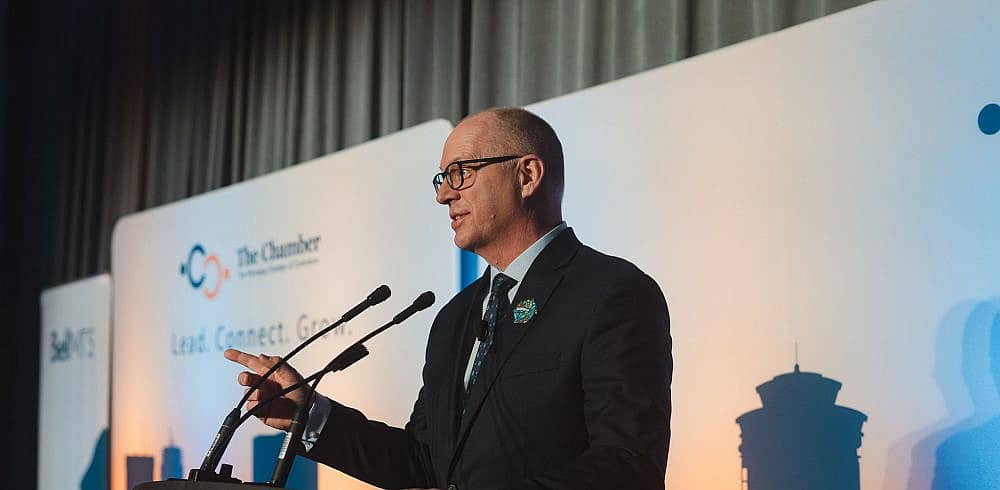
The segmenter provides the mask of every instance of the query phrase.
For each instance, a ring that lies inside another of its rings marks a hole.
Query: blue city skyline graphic
[[[797,489],[824,490],[860,490],[860,471],[858,450],[862,442],[862,426],[868,419],[867,415],[855,409],[836,405],[836,398],[842,383],[816,373],[802,372],[796,363],[792,372],[779,375],[755,388],[762,400],[762,407],[742,414],[736,419],[741,431],[739,449],[746,474],[743,480],[748,490],[774,490]]]
[[[153,456],[135,455],[133,456],[126,456],[126,489],[132,489],[139,484],[149,482],[154,480],[153,470],[154,468],[154,460]]]
[[[253,438],[253,480],[257,482],[265,482],[271,479],[276,460],[285,437],[285,432],[272,435],[263,435]],[[316,462],[297,455],[286,483],[285,488],[297,490],[318,490],[318,470]]]
[[[253,468],[252,475],[253,482],[266,482],[270,480],[277,457],[284,439],[284,433],[253,437]],[[318,463],[297,455],[285,487],[292,490],[318,490]],[[154,470],[155,458],[150,455],[128,455],[126,459],[126,489],[131,489],[137,485],[155,480]],[[163,448],[160,455],[160,480],[185,478],[182,449],[171,441],[170,445]],[[81,490],[105,490],[107,486],[106,455],[103,465],[96,458],[92,464],[93,474],[88,469],[88,476],[81,485]],[[107,430],[99,440],[94,454],[107,454]],[[102,480],[100,473],[100,467],[105,467]],[[98,452],[102,443],[104,448],[102,452]]]
[[[181,448],[174,445],[172,440],[170,445],[164,448],[161,454],[161,467],[160,480],[166,480],[172,478],[184,478],[184,473]]]
[[[107,490],[109,483],[108,474],[109,460],[108,456],[110,451],[109,442],[109,430],[105,428],[101,430],[95,443],[90,462],[80,482],[79,490]]]

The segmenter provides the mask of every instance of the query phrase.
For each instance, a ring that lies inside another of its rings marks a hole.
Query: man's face
[[[445,182],[439,189],[436,198],[437,202],[447,205],[452,228],[455,233],[454,243],[460,248],[474,252],[493,245],[507,233],[520,205],[520,195],[515,184],[515,172],[506,164],[500,163],[473,170],[473,186],[466,183],[461,190],[454,190]],[[500,156],[497,145],[492,144],[490,116],[479,116],[462,122],[449,136],[444,146],[439,167],[443,171],[447,165],[455,161]],[[476,167],[477,163],[469,166]]]

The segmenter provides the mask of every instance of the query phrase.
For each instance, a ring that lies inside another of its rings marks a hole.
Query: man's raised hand
[[[274,428],[287,431],[298,407],[306,402],[306,391],[304,387],[289,393],[263,407],[261,413],[254,414],[264,423]],[[252,386],[260,377],[281,360],[281,357],[262,354],[256,356],[234,349],[227,349],[224,353],[224,358],[242,365],[251,370],[239,373],[237,381],[242,386]],[[259,389],[248,398],[247,409],[251,409],[257,405],[259,401],[271,397],[283,389],[302,380],[301,375],[293,368],[286,364],[279,368],[265,381],[260,385]]]

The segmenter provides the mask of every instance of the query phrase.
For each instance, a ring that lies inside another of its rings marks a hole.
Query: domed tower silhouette
[[[763,407],[743,414],[736,419],[741,429],[741,441],[740,449],[748,490],[860,490],[860,479],[858,450],[861,446],[862,426],[868,417],[862,412],[835,404],[841,383],[816,373],[802,372],[796,363],[793,372],[779,375],[757,387]]]

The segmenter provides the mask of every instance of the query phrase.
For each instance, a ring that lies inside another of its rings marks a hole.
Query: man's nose
[[[445,182],[438,189],[436,195],[436,201],[440,204],[445,205],[459,197],[459,193],[453,189]]]

